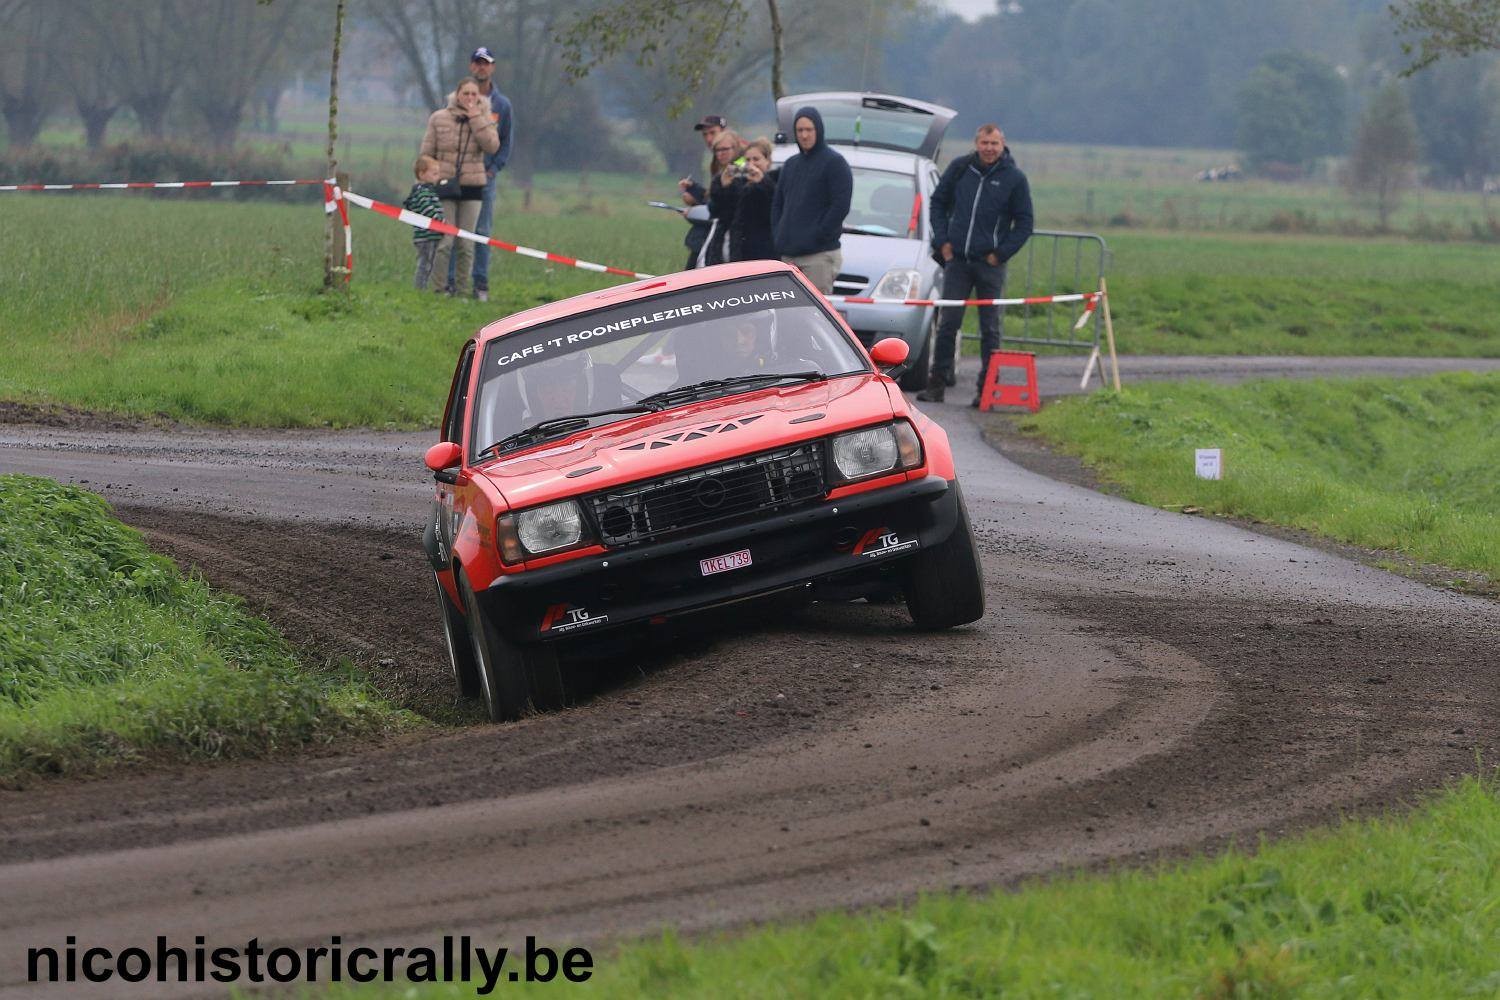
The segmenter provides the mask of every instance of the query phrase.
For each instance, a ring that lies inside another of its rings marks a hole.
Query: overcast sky
[[[940,5],[956,13],[968,21],[973,21],[986,14],[993,13],[997,0],[940,0]]]

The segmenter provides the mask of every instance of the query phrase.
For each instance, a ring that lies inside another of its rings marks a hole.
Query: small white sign
[[[1197,449],[1195,453],[1195,470],[1198,478],[1214,480],[1222,479],[1223,470],[1222,457],[1222,450],[1218,448],[1209,448],[1207,449]]]

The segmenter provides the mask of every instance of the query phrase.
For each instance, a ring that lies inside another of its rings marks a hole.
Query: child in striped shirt
[[[401,207],[411,212],[441,221],[445,218],[435,186],[441,176],[441,164],[437,159],[423,154],[417,158],[414,168],[416,181]],[[424,228],[413,228],[413,241],[417,256],[414,284],[417,290],[426,290],[430,278],[437,249],[442,237],[442,233]]]

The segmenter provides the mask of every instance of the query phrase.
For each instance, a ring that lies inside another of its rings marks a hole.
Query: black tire
[[[553,699],[553,693],[560,694],[562,688],[558,668],[555,650],[545,645],[524,646],[511,641],[500,632],[483,612],[467,579],[460,570],[458,577],[459,589],[465,601],[468,629],[480,684],[480,695],[491,719],[496,722],[516,720],[531,706],[556,708],[561,704],[560,698]],[[544,705],[538,703],[535,694],[541,694]],[[550,675],[553,683],[545,682]]]
[[[450,667],[459,695],[467,698],[478,697],[482,692],[472,645],[468,635],[464,616],[448,597],[434,572],[433,577]]]
[[[916,392],[926,388],[929,375],[932,353],[934,349],[938,310],[934,308],[924,331],[922,345],[914,360],[900,378],[899,385],[903,391]]]
[[[933,548],[921,550],[908,560],[903,585],[908,609],[916,626],[924,630],[940,630],[976,621],[983,616],[985,605],[984,583],[980,558],[961,491],[955,483],[958,512],[957,524],[948,539]]]
[[[532,704],[539,711],[547,712],[560,710],[570,703],[556,646],[551,643],[525,649],[528,676]]]

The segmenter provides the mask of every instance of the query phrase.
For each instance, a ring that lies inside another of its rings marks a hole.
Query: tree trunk
[[[171,95],[163,93],[140,97],[129,105],[136,116],[143,134],[158,140],[165,138],[165,118]]]
[[[208,126],[210,142],[215,149],[224,150],[232,149],[236,141],[243,116],[243,106],[238,104],[228,105],[216,104],[209,106],[200,106],[199,110]]]
[[[771,28],[773,49],[771,78],[773,95],[773,101],[779,101],[785,94],[782,72],[783,58],[783,32],[777,0],[767,0]]]
[[[34,143],[39,134],[46,115],[45,107],[41,102],[6,99],[1,110],[6,123],[9,146],[13,149],[27,149]]]
[[[96,150],[103,145],[106,132],[109,123],[118,110],[118,105],[85,104],[81,100],[78,104],[78,112],[84,123],[87,149]]]
[[[269,134],[276,135],[279,130],[279,105],[284,92],[280,84],[273,84],[271,89],[267,92],[264,103],[266,118],[265,131]]]
[[[338,71],[340,58],[342,25],[346,0],[338,0],[336,11],[331,60],[326,173],[327,178],[335,178],[337,171],[336,155],[338,103]],[[325,237],[324,288],[335,287],[337,272],[335,264],[335,240],[342,227],[337,212],[326,215]],[[342,255],[337,269],[342,270]]]

